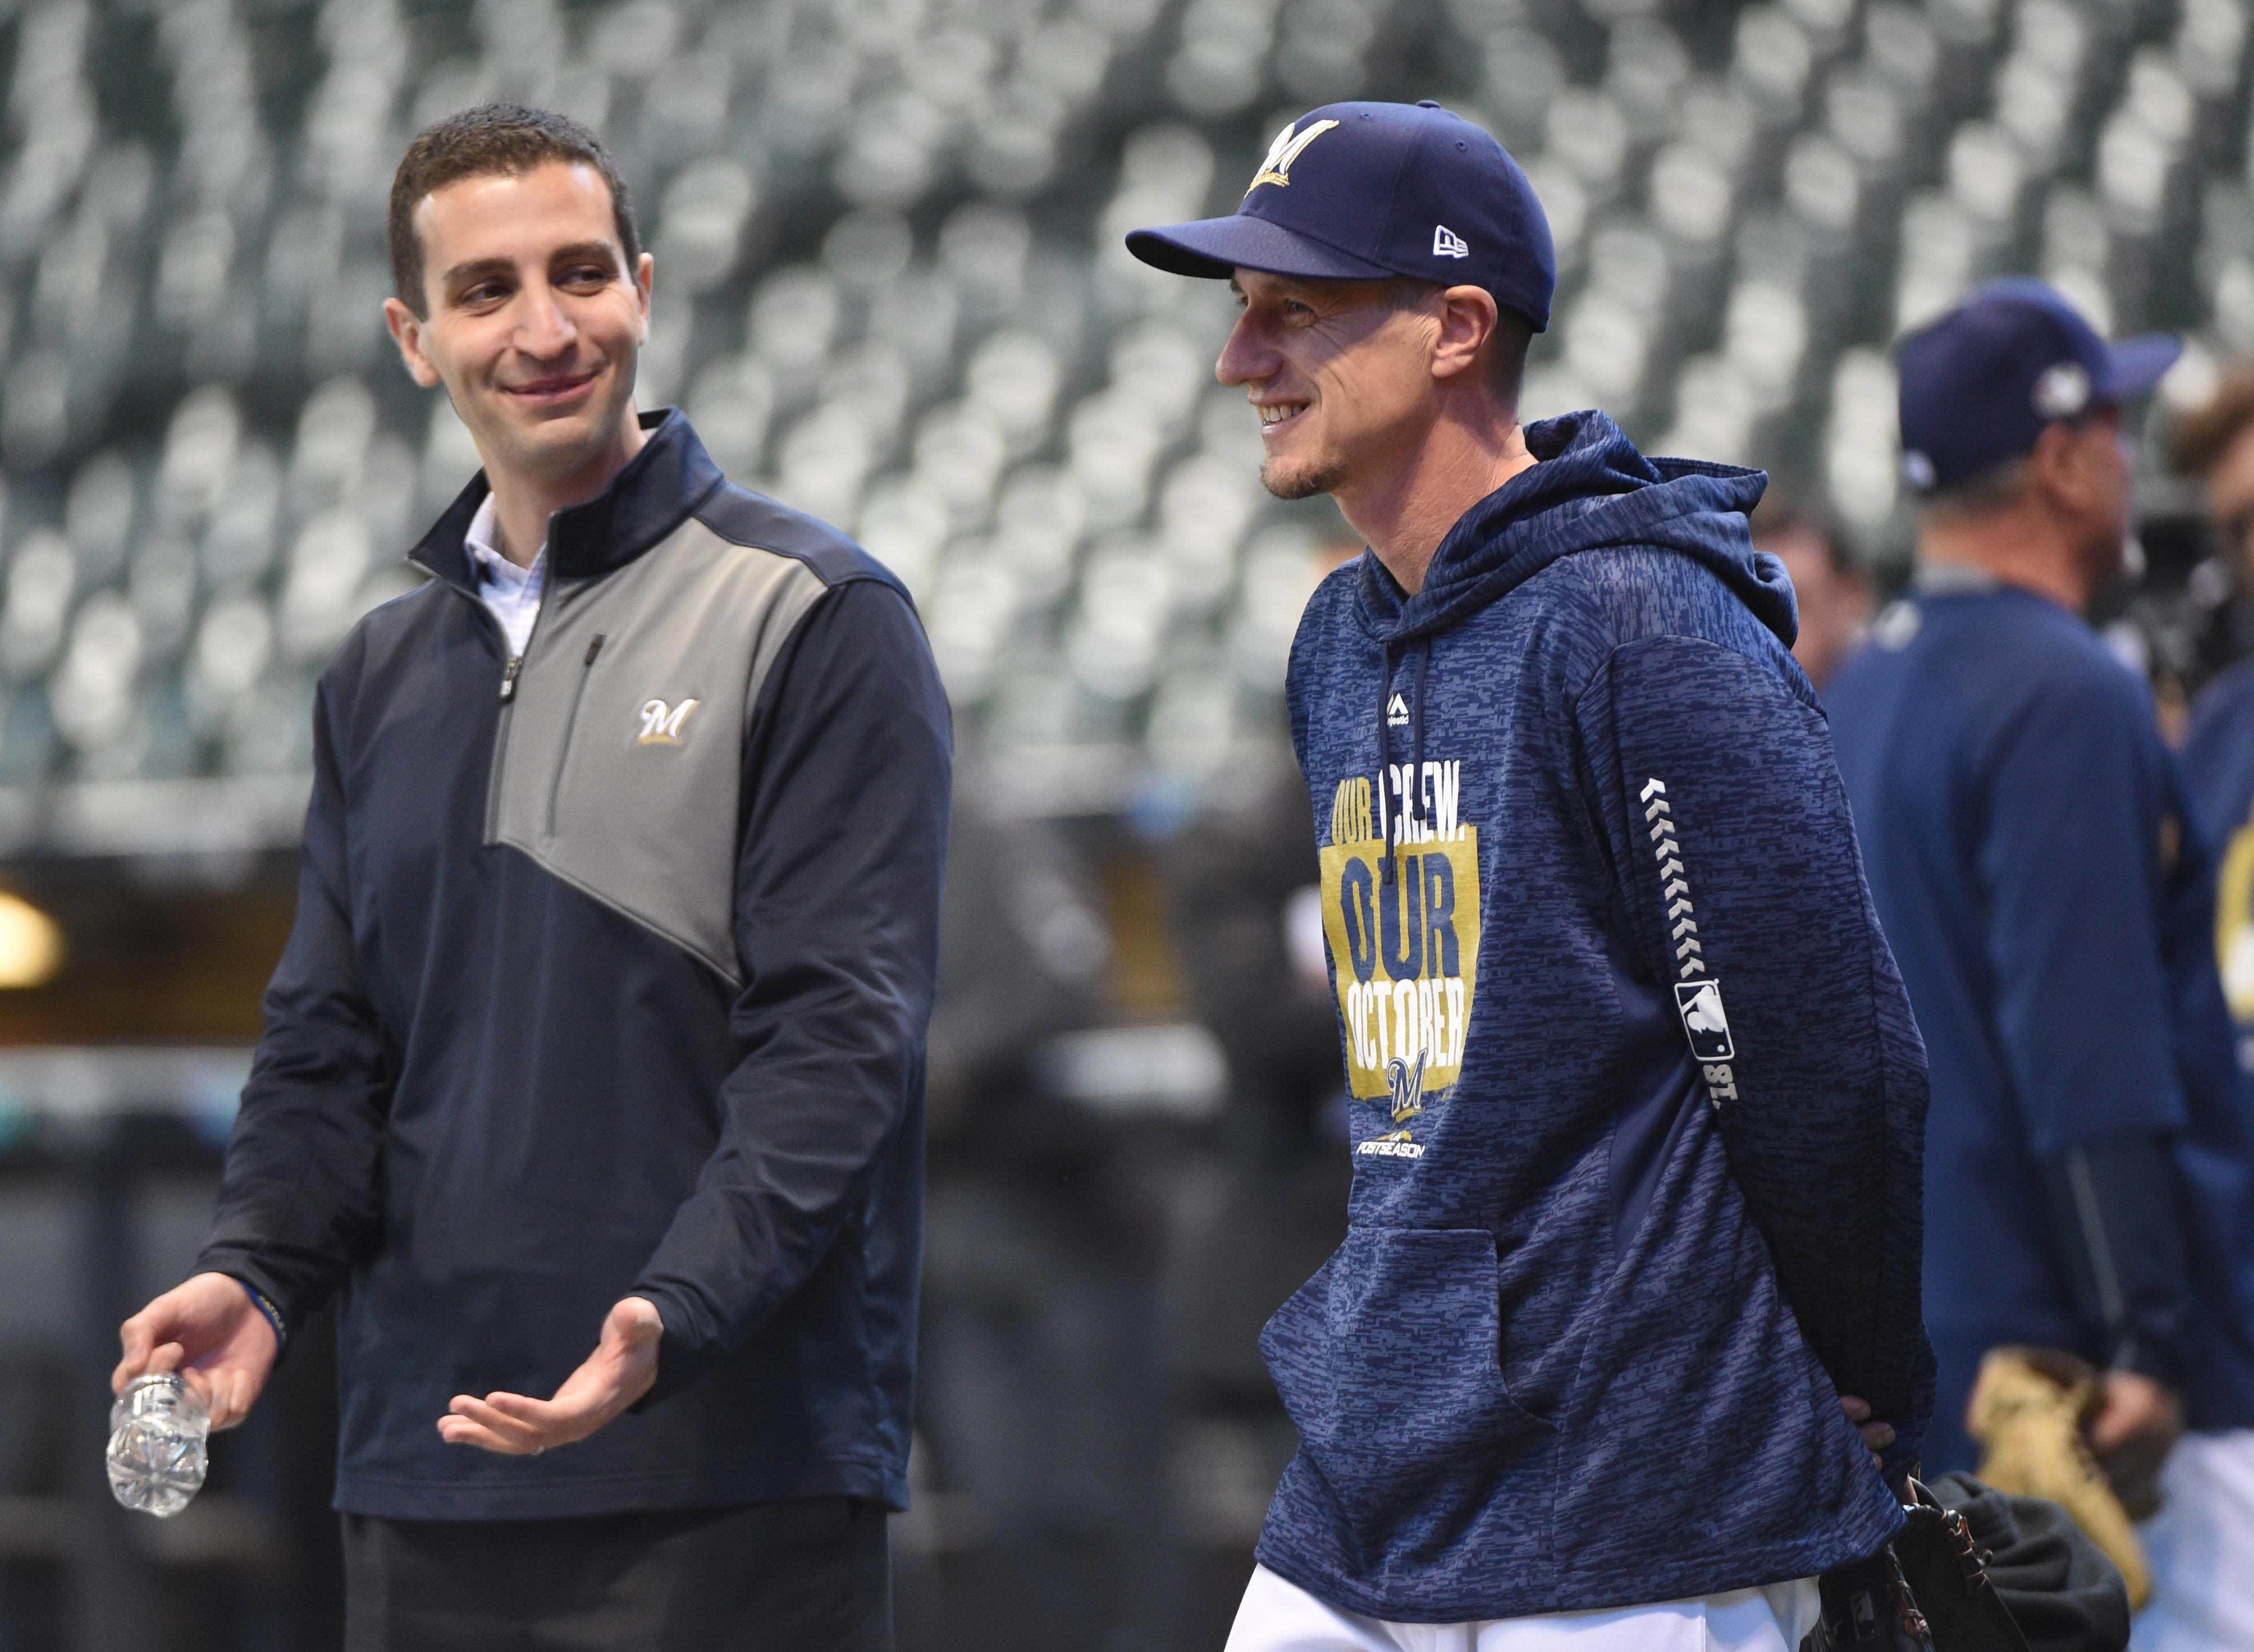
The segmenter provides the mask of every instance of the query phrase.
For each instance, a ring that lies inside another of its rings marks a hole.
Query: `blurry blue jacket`
[[[1586,412],[1529,428],[1537,464],[1471,508],[1409,597],[1368,554],[1325,581],[1301,621],[1288,683],[1294,740],[1312,796],[1352,1110],[1354,1169],[1348,1242],[1268,1325],[1263,1350],[1301,1438],[1258,1544],[1261,1562],[1336,1606],[1394,1621],[1448,1622],[1647,1603],[1807,1576],[1876,1549],[1901,1516],[1836,1396],[1859,1393],[1900,1431],[1893,1466],[1914,1455],[1931,1383],[1918,1302],[1922,1059],[1907,1004],[1870,906],[1822,714],[1788,649],[1795,605],[1780,564],[1751,550],[1743,514],[1760,494],[1759,472],[1642,457],[1606,417]]]
[[[2202,692],[2195,704],[2182,756],[2182,768],[2193,811],[2218,858],[2216,949],[2226,998],[2237,1030],[2241,1072],[2254,1074],[2254,660],[2245,660],[2225,670]]]
[[[2242,1274],[2253,1258],[2246,1136],[2212,956],[2212,864],[2141,680],[2121,666],[2079,618],[2041,597],[1951,571],[1889,609],[1825,694],[1875,895],[1928,1046],[1933,1095],[1927,1154],[1926,1308],[1941,1372],[1928,1466],[1936,1472],[1973,1466],[1960,1417],[1983,1351],[1999,1343],[2040,1343],[2182,1385],[2194,1427],[2254,1422],[2254,1368]]]

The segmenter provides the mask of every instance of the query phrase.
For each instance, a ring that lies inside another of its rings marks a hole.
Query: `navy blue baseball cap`
[[[1903,476],[1911,488],[1920,494],[1948,487],[2032,451],[2045,426],[2099,407],[2116,406],[2151,389],[2180,355],[2181,341],[2167,334],[2146,335],[2109,346],[2058,291],[2037,280],[2017,276],[1985,284],[1952,311],[1903,340],[1897,349]]]
[[[1235,215],[1134,231],[1125,238],[1129,251],[1148,264],[1182,276],[1226,278],[1237,268],[1315,279],[1384,279],[1404,276],[1449,285],[1478,285],[1541,330],[1546,329],[1556,280],[1555,255],[1546,216],[1524,172],[1493,136],[1435,104],[1353,102],[1317,108],[1278,133]]]

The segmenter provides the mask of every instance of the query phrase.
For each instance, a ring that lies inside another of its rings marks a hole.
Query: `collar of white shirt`
[[[487,494],[465,531],[465,546],[477,567],[480,583],[500,586],[504,592],[514,595],[531,586],[536,592],[544,572],[545,543],[541,546],[529,567],[521,567],[511,561],[497,548],[497,510],[494,495]]]
[[[481,503],[465,533],[465,545],[478,572],[478,596],[501,626],[512,655],[521,655],[526,648],[540,605],[544,578],[544,542],[528,568],[517,567],[495,548],[497,513],[491,494]]]

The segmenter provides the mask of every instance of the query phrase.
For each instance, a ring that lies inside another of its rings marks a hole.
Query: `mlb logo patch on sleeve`
[[[1694,1057],[1704,1064],[1733,1060],[1733,1046],[1717,979],[1705,978],[1678,982],[1674,988],[1682,1020]]]

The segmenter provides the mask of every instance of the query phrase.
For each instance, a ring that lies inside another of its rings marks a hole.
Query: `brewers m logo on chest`
[[[640,746],[657,745],[677,746],[682,744],[684,728],[690,716],[702,702],[696,698],[686,698],[673,705],[660,698],[650,698],[640,708],[641,728],[634,744]]]
[[[1460,761],[1396,765],[1382,794],[1365,775],[1343,780],[1336,789],[1327,843],[1320,851],[1323,916],[1346,1038],[1350,1093],[1360,1101],[1387,1100],[1396,1123],[1405,1125],[1421,1110],[1418,1097],[1452,1088],[1460,1077],[1475,984],[1481,929],[1477,830],[1460,819]],[[1378,808],[1395,810],[1390,846],[1378,829]],[[1404,801],[1419,788],[1421,818],[1410,820]]]

